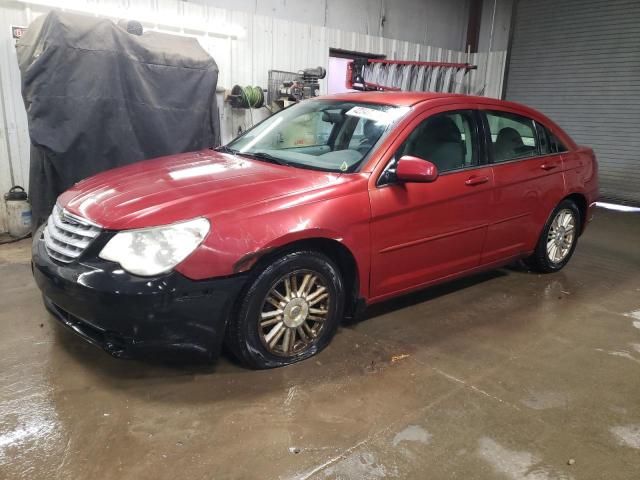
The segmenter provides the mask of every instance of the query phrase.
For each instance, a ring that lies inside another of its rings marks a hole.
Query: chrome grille
[[[83,219],[68,213],[56,205],[49,217],[43,232],[43,237],[46,249],[50,257],[60,262],[69,263],[78,257],[100,233],[101,228]]]

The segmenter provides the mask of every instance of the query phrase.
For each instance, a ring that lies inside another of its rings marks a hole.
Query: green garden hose
[[[242,87],[239,85],[234,85],[231,91],[231,105],[235,108],[260,108],[264,106],[264,93],[261,87],[255,86],[248,86]]]

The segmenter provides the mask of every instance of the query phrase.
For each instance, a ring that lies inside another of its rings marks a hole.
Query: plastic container
[[[31,230],[31,208],[26,191],[20,186],[14,186],[4,196],[6,206],[8,221],[8,232],[12,237],[19,238],[27,236]]]

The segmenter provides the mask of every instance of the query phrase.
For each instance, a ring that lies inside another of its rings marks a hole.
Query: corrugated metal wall
[[[259,15],[349,31],[419,43],[423,43],[439,47],[461,50],[465,47],[470,0],[282,0],[190,0],[190,2],[203,3],[215,7],[248,12]]]
[[[27,188],[28,184],[29,158],[29,142],[26,113],[20,95],[20,80],[15,51],[10,29],[10,25],[25,25],[24,11],[0,7],[0,232],[4,232],[6,228],[6,211],[3,195],[12,185],[17,184]]]
[[[601,194],[606,199],[640,204],[640,2],[636,0],[567,0],[560,2],[553,0],[520,0],[517,5],[511,55],[507,79],[506,98],[528,104],[541,110],[560,124],[580,144],[592,146],[596,152],[600,167]]]
[[[295,71],[307,67],[328,65],[329,48],[337,48],[383,54],[392,59],[466,61],[466,53],[408,42],[291,21],[244,12],[231,11],[177,0],[149,0],[149,9],[158,14],[179,19],[200,19],[203,25],[236,25],[245,30],[245,35],[238,38],[225,37],[217,34],[192,33],[215,59],[220,69],[219,84],[227,88],[235,84],[252,84],[267,87],[268,69]],[[20,93],[20,81],[13,40],[10,35],[10,25],[27,25],[38,15],[46,13],[47,9],[31,7],[16,3],[0,4],[0,128],[0,193],[7,191],[13,183],[28,186],[29,150],[28,127]],[[471,86],[472,92],[497,97],[501,94],[506,51],[472,54],[469,62],[479,65],[478,70],[472,72]],[[243,112],[232,112],[226,107],[222,112],[223,134],[228,138],[237,132],[238,126],[247,127],[251,117]],[[104,0],[86,0],[88,5],[108,4],[112,8],[121,8],[123,18],[129,17],[123,3]],[[5,230],[4,202],[0,201],[0,232]],[[254,112],[254,122],[264,116],[265,112]],[[157,27],[161,30],[179,34],[186,32]],[[326,84],[323,80],[320,91],[326,91]]]

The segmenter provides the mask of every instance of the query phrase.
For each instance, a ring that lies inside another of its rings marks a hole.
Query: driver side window
[[[414,156],[431,162],[437,166],[439,173],[457,170],[478,165],[478,136],[473,112],[465,110],[445,112],[429,117],[418,125],[395,153],[394,157],[383,174],[380,183],[389,183],[395,177],[395,165],[400,158],[405,155]]]

